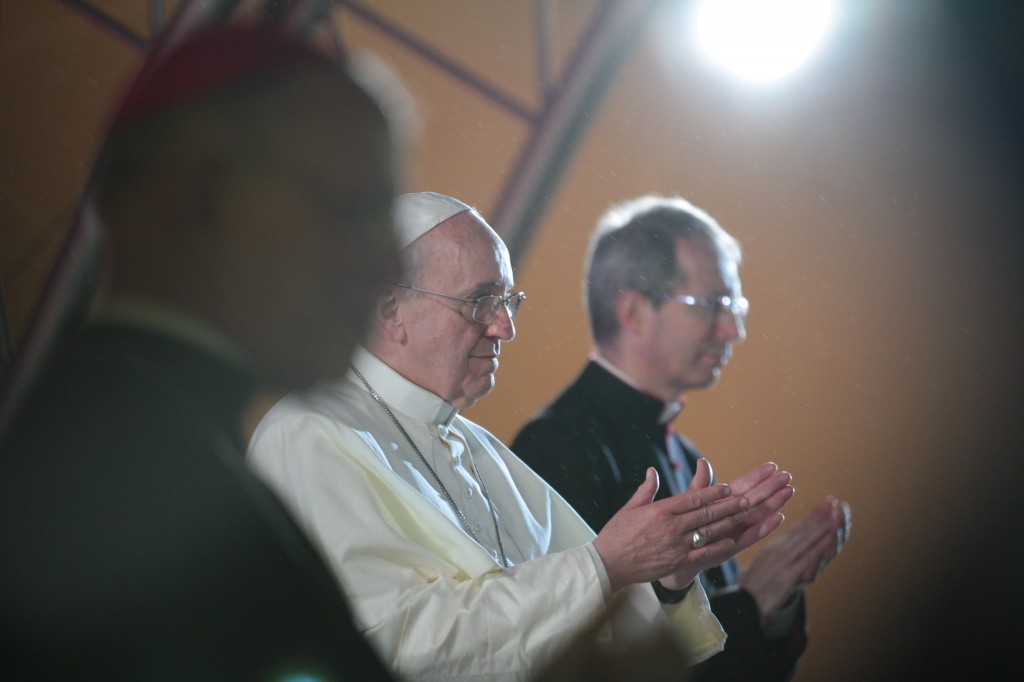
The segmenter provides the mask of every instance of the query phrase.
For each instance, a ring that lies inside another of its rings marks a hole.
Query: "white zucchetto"
[[[474,210],[471,206],[448,196],[433,192],[404,193],[395,199],[394,210],[395,228],[399,249],[403,249],[441,223],[450,218],[461,213]]]

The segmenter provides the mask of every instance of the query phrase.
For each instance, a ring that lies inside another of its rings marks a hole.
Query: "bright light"
[[[704,53],[740,76],[755,81],[766,81],[778,78],[795,70],[820,46],[832,25],[835,12],[835,0],[700,0],[696,16],[696,38],[699,46]]]

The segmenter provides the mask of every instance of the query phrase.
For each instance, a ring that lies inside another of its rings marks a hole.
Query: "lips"
[[[712,362],[717,365],[723,365],[727,364],[731,356],[729,349],[723,349],[715,351],[710,351],[704,354],[704,358]]]
[[[498,360],[497,359],[500,353],[499,348],[492,345],[489,345],[477,352],[471,353],[470,357],[480,359]]]
[[[493,374],[499,367],[498,357],[496,354],[490,353],[483,355],[475,355],[471,356],[471,360],[477,360],[488,363],[491,366],[483,370],[488,374]]]

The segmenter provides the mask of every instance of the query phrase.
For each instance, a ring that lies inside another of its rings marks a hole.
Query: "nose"
[[[485,332],[488,337],[500,339],[507,342],[513,340],[516,334],[515,326],[507,306],[501,305],[496,317],[487,325]]]
[[[716,321],[716,336],[721,341],[729,343],[741,343],[746,337],[745,320],[741,315],[737,315],[728,309],[721,311]]]

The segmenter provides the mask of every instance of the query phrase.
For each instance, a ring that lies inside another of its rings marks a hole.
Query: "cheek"
[[[492,373],[492,367],[490,361],[482,359],[476,356],[488,352],[491,348],[490,344],[481,343],[479,335],[475,334],[470,338],[465,338],[459,346],[457,360],[463,383],[477,383]]]
[[[495,377],[489,366],[485,369],[478,369],[469,368],[464,376],[462,383],[462,393],[468,398],[474,402],[489,394],[495,385]]]
[[[666,342],[662,344],[660,348],[663,366],[669,371],[674,372],[685,371],[697,362],[701,354],[700,349],[701,344],[693,339],[688,337],[676,335],[675,337],[666,337]],[[671,343],[667,340],[671,338]]]
[[[439,320],[431,315],[439,315],[444,313],[425,308],[424,310],[414,313],[415,318],[409,328],[409,338],[415,349],[417,357],[424,365],[423,370],[437,377],[448,377],[451,382],[453,376],[460,377],[465,370],[465,358],[459,347],[458,340],[449,326],[437,323]]]

